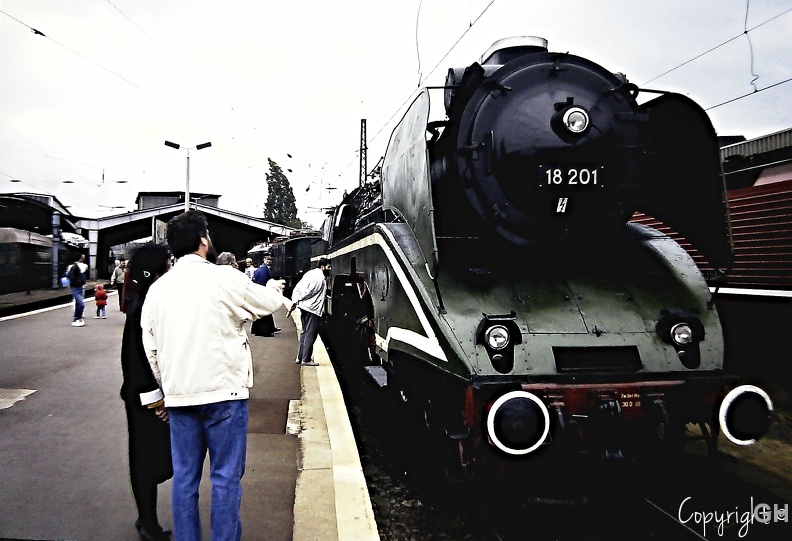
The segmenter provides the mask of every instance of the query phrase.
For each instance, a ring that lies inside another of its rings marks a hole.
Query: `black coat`
[[[142,300],[136,298],[127,309],[121,349],[121,361],[123,380],[120,394],[125,403],[129,430],[129,439],[130,471],[132,476],[142,476],[160,483],[172,477],[169,425],[158,418],[153,410],[140,405],[139,393],[155,391],[158,387],[145,354],[142,341],[141,316]]]

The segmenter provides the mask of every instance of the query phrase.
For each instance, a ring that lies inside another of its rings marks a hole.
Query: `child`
[[[106,307],[108,295],[102,284],[97,284],[95,291],[96,313],[95,319],[100,319],[98,318],[106,319]]]

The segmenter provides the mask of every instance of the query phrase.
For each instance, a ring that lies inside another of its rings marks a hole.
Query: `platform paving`
[[[69,289],[47,290],[0,295],[0,527],[0,540],[71,541],[95,540],[132,541],[139,539],[133,525],[136,514],[128,480],[126,423],[119,394],[120,368],[118,357],[124,316],[118,309],[114,291],[110,295],[107,320],[93,320],[92,281],[87,288],[85,328],[71,328]],[[366,541],[379,539],[366,484],[340,388],[320,338],[313,353],[319,367],[301,367],[295,364],[299,326],[299,311],[287,320],[283,309],[274,315],[281,332],[270,338],[251,336],[255,385],[251,391],[247,462],[242,507],[243,539],[253,541]],[[206,469],[200,493],[204,539],[209,539],[210,486]],[[159,507],[161,523],[170,526],[170,481],[161,485]]]

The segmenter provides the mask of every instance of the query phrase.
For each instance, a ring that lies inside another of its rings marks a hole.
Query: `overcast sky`
[[[757,137],[792,127],[792,65],[792,0],[389,0],[214,0],[0,0],[0,192],[37,190],[54,194],[77,214],[96,216],[133,209],[137,192],[185,189],[187,150],[165,147],[166,139],[188,148],[211,141],[211,148],[190,151],[190,191],[219,194],[221,208],[261,217],[265,199],[268,156],[285,168],[298,201],[299,217],[318,227],[324,217],[320,209],[338,204],[342,193],[358,185],[361,118],[367,121],[369,170],[384,153],[392,128],[420,85],[442,85],[448,68],[469,66],[496,40],[521,34],[546,37],[550,49],[587,57],[643,87],[683,92],[707,109],[718,134]],[[433,103],[442,104],[442,94],[434,90]]]

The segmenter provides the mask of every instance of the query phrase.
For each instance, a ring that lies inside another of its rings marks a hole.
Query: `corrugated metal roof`
[[[731,156],[749,156],[757,154],[765,153],[785,148],[792,147],[792,128],[771,134],[726,146],[720,148],[721,161]]]

